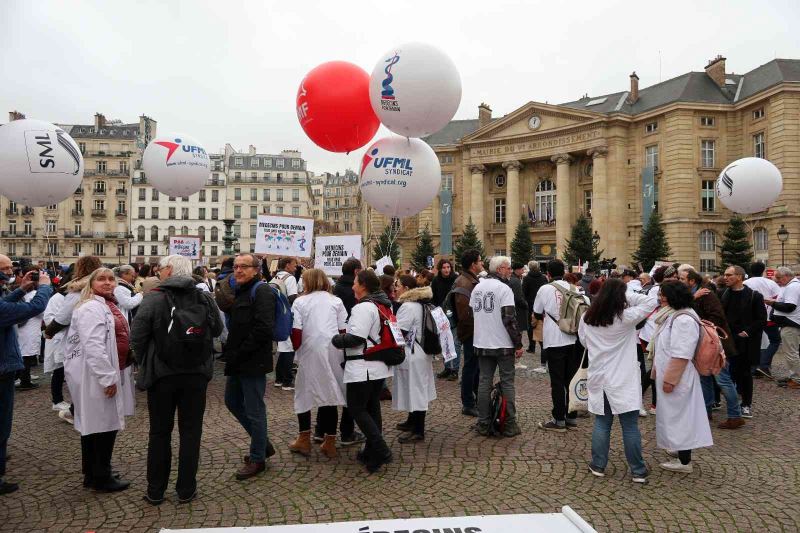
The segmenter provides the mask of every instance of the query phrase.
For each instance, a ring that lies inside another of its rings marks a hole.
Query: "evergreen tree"
[[[483,244],[477,235],[477,229],[470,217],[461,237],[457,239],[453,250],[453,254],[459,269],[461,257],[466,250],[473,249],[477,250],[482,258],[486,257]]]
[[[725,232],[723,242],[721,246],[721,258],[720,273],[729,266],[737,265],[747,269],[753,258],[751,244],[748,238],[748,231],[745,222],[740,216],[736,215],[731,218],[728,227]]]
[[[417,245],[411,256],[411,266],[418,272],[424,269],[428,268],[427,258],[435,256],[435,251],[432,243],[432,239],[427,224],[418,237]]]
[[[600,257],[604,250],[598,251],[596,246],[592,239],[593,235],[591,226],[588,219],[582,214],[581,214],[571,229],[571,238],[567,240],[567,246],[563,253],[563,259],[569,265],[578,265],[579,261],[584,264],[588,262],[593,265],[597,264]]]
[[[668,259],[671,254],[671,252],[663,226],[660,220],[660,216],[657,212],[653,212],[646,226],[643,226],[638,247],[632,256],[633,261],[640,263],[644,271],[650,271],[655,263],[655,261],[663,261]]]
[[[386,255],[389,255],[395,265],[399,259],[399,249],[396,240],[397,232],[392,232],[390,225],[387,225],[380,236],[378,241],[373,250],[373,260],[377,261]]]
[[[514,238],[511,243],[511,257],[512,263],[527,264],[533,257],[533,243],[531,237],[529,223],[523,217],[517,226]]]

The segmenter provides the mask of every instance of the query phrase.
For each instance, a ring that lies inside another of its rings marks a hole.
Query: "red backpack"
[[[672,318],[673,322],[678,315],[686,315],[692,317],[698,324],[700,328],[700,333],[694,357],[693,362],[698,373],[702,376],[717,376],[725,365],[726,359],[725,353],[721,341],[728,338],[726,332],[708,320],[699,320],[694,313],[678,311]]]
[[[346,360],[361,359],[369,361],[382,361],[388,366],[393,366],[401,364],[405,359],[405,353],[404,346],[398,343],[392,330],[392,324],[396,328],[396,318],[391,309],[387,306],[372,302],[377,308],[380,320],[380,337],[377,341],[368,337],[373,346],[365,349],[363,355],[355,356],[346,356]]]

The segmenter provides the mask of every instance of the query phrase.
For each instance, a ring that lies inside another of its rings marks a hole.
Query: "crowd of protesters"
[[[407,446],[425,441],[428,409],[437,398],[436,379],[459,381],[462,415],[475,418],[474,430],[480,435],[512,438],[527,430],[518,424],[515,379],[525,349],[542,363],[531,371],[549,375],[552,411],[537,429],[564,435],[579,426],[580,413],[569,386],[581,367],[586,370],[587,411],[594,415],[589,472],[604,478],[614,416],[619,419],[632,482],[646,483],[649,472],[642,453],[639,418],[656,415],[656,443],[670,457],[659,466],[671,472],[692,472],[692,450],[712,446],[711,422],[724,397],[727,416],[716,427],[735,431],[756,415],[753,379],[772,379],[780,386],[800,390],[800,282],[791,269],[781,266],[769,280],[762,263],[729,266],[716,282],[687,264],[664,265],[645,273],[629,270],[570,272],[560,260],[519,264],[504,256],[485,258],[469,249],[454,261],[442,258],[434,269],[417,272],[386,266],[381,273],[353,258],[346,260],[335,282],[321,270],[301,267],[296,258],[282,257],[272,273],[265,259],[246,253],[225,259],[215,272],[178,255],[165,256],[157,265],[122,265],[109,270],[94,256],[85,256],[65,270],[49,264],[17,264],[0,254],[0,494],[14,492],[19,486],[5,479],[15,393],[37,389],[35,370],[40,360],[50,379],[52,409],[79,432],[84,487],[103,492],[123,491],[131,485],[111,467],[116,436],[134,412],[137,390],[146,391],[149,423],[145,501],[155,506],[165,501],[172,462],[172,429],[178,416],[177,502],[186,503],[196,498],[207,389],[219,360],[225,380],[224,403],[250,441],[233,475],[243,481],[260,475],[276,451],[267,423],[268,375],[274,371],[274,387],[293,394],[298,433],[287,449],[302,456],[338,457],[338,447],[364,444],[356,457],[370,473],[394,460],[384,434],[381,400],[391,399],[391,409],[407,414],[397,442]],[[717,327],[727,360],[715,375],[701,375],[692,362],[704,332],[702,320]],[[437,307],[451,330],[455,353],[436,375],[433,362],[443,350],[428,342]],[[790,373],[779,380],[771,368],[774,356],[786,361]],[[498,425],[494,401],[503,397],[502,423]]]

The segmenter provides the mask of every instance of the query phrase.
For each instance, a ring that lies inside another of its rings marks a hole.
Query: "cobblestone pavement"
[[[482,438],[469,429],[474,420],[461,415],[457,383],[437,381],[438,398],[428,416],[427,440],[416,445],[400,445],[394,425],[405,417],[383,402],[384,428],[396,461],[378,474],[368,475],[355,459],[356,448],[343,448],[340,458],[330,461],[317,452],[308,459],[288,453],[287,445],[297,432],[291,393],[268,386],[269,432],[278,452],[263,476],[240,483],[232,477],[248,447],[245,434],[223,406],[223,377],[218,374],[210,385],[199,473],[200,498],[188,505],[176,505],[174,492],[161,507],[151,507],[141,500],[145,486],[147,432],[146,397],[139,393],[136,415],[117,439],[113,464],[133,486],[126,492],[108,495],[81,488],[79,439],[77,433],[50,409],[48,383],[34,391],[18,393],[7,478],[22,484],[19,492],[0,498],[0,531],[156,531],[161,527],[179,528],[266,525],[406,517],[555,512],[566,503],[600,531],[800,531],[800,422],[797,409],[800,392],[778,388],[771,382],[756,380],[754,419],[738,431],[713,430],[715,447],[695,453],[693,474],[673,474],[657,468],[667,457],[655,447],[654,417],[640,418],[645,458],[652,471],[648,486],[633,485],[627,472],[618,424],[614,427],[610,462],[605,479],[594,478],[586,470],[590,452],[591,418],[579,419],[580,429],[563,434],[543,433],[535,425],[549,414],[550,401],[548,377],[519,369],[517,377],[517,401],[522,435],[511,439]],[[531,368],[537,363],[528,354],[523,361]]]

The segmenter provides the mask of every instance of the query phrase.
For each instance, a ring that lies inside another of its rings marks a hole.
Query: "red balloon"
[[[380,123],[370,104],[369,93],[369,74],[358,66],[344,61],[332,61],[318,66],[309,72],[300,84],[296,99],[296,111],[301,126],[309,138],[320,147],[331,152],[350,152],[367,144],[374,136]]]

